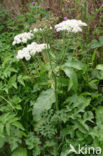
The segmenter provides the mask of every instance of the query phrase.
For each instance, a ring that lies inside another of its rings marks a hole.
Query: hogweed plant
[[[51,49],[50,48],[49,44],[37,44],[36,42],[32,42],[31,44],[27,45],[27,47],[25,47],[21,50],[18,50],[18,53],[16,57],[17,59],[21,59],[25,58],[27,61],[31,59],[31,56],[34,56],[38,51],[38,53],[43,51],[45,49],[49,49],[47,48]],[[57,32],[65,30],[69,33],[73,33],[82,32],[82,28],[80,27],[85,26],[86,26],[88,25],[80,20],[76,20],[74,19],[72,20],[67,20],[62,22],[58,24],[54,27]],[[23,33],[18,35],[14,37],[13,45],[21,43],[27,43],[28,40],[32,38],[34,34],[33,33],[33,32],[36,33],[39,31],[43,31],[48,27],[46,27],[42,29],[40,28],[41,29],[34,28],[34,30],[29,30],[31,31],[27,33]],[[54,78],[55,90],[56,102],[56,106],[57,110],[59,108],[58,104],[57,87],[57,81],[56,74],[55,74],[52,66],[52,62],[50,56],[51,58],[49,51],[49,50],[46,51],[49,53],[47,53],[49,57],[50,65],[52,72],[52,77]],[[62,42],[65,42],[65,35],[63,39],[64,41]],[[67,47],[63,47],[65,51],[65,49]],[[48,28],[51,29],[52,29],[52,27]],[[63,55],[65,55],[64,52]],[[49,43],[49,41],[47,42]]]
[[[74,153],[70,152],[72,146],[78,151],[78,146],[83,147],[100,147],[103,151],[103,137],[102,133],[103,129],[102,122],[103,105],[102,107],[103,97],[102,95],[103,91],[101,85],[103,78],[103,64],[98,65],[95,63],[97,46],[102,46],[102,37],[100,37],[100,41],[93,42],[89,44],[83,39],[83,27],[88,25],[80,20],[64,18],[64,21],[55,25],[50,27],[38,28],[35,27],[27,32],[23,32],[15,36],[11,46],[8,58],[1,57],[0,76],[1,74],[0,89],[0,102],[2,103],[0,109],[0,148],[6,148],[5,143],[8,143],[7,146],[9,150],[6,155],[18,156],[16,155],[31,156],[68,156],[66,155],[74,156]],[[91,60],[91,56],[89,59],[85,57],[83,52],[90,53],[93,47],[96,46],[95,52]],[[37,4],[32,3],[33,7]],[[12,49],[13,53],[10,53]],[[93,154],[91,150],[91,156]],[[99,42],[99,44],[94,44]]]

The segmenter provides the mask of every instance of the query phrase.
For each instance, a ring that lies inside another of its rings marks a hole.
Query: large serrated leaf
[[[34,104],[33,111],[34,121],[39,121],[41,119],[41,115],[45,110],[49,110],[51,107],[53,103],[55,103],[56,100],[55,95],[55,91],[53,89],[49,89],[47,90],[42,92],[35,103]]]
[[[71,68],[65,68],[63,69],[65,73],[70,79],[70,84],[68,90],[72,89],[70,88],[73,87],[74,91],[77,91],[78,87],[78,81],[76,72]]]

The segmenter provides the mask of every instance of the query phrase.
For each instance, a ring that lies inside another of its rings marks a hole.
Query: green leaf
[[[100,64],[96,66],[96,69],[99,70],[103,70],[103,64]]]
[[[41,115],[45,110],[49,110],[51,107],[53,103],[55,103],[56,100],[55,95],[55,91],[53,89],[49,89],[47,90],[42,92],[35,103],[34,102],[33,113],[34,117],[34,121],[39,121],[41,119]]]
[[[103,43],[99,42],[98,41],[94,39],[93,41],[92,39],[92,41],[89,46],[90,46],[91,49],[99,48],[99,47],[103,46]]]
[[[36,136],[35,136],[33,132],[30,132],[28,135],[28,136],[25,141],[26,144],[29,150],[30,150],[34,149],[36,153],[36,147],[41,148],[38,146],[42,143],[40,143],[40,139]]]
[[[75,111],[76,114],[80,112],[85,112],[85,108],[90,104],[91,99],[83,96],[81,95],[77,96],[79,95],[75,94],[74,95],[67,98],[65,102],[67,104],[69,104],[69,109],[73,109],[76,108]],[[74,115],[73,113],[72,115]]]
[[[72,68],[79,70],[85,70],[86,68],[85,64],[81,63],[83,62],[77,61],[73,61],[71,60],[70,62],[70,60],[67,62],[62,66]]]
[[[4,137],[3,133],[4,131],[4,124],[0,122],[0,137]]]
[[[79,129],[81,132],[85,134],[86,133],[89,131],[89,127],[86,125],[88,124],[86,124],[81,120],[77,121],[79,120],[75,120],[74,123],[75,127],[74,125],[75,129]]]
[[[27,156],[27,150],[24,148],[18,147],[20,148],[18,148],[13,152],[11,156]]]
[[[100,35],[99,40],[103,45],[103,36],[101,36]]]
[[[96,125],[90,133],[93,138],[98,139],[97,141],[102,142],[103,140],[103,132],[102,134],[103,130],[103,106],[99,106],[95,109],[96,115]]]
[[[11,77],[8,83],[8,85],[11,89],[12,86],[17,89],[16,76],[17,75],[15,75]]]
[[[103,106],[99,106],[98,108],[97,106],[96,113],[96,121],[97,125],[98,125],[102,126],[103,124]]]
[[[10,123],[8,123],[5,125],[7,134],[8,135],[10,136]]]
[[[23,81],[23,76],[21,75],[19,75],[17,79],[18,79],[18,82],[24,86],[25,86],[24,79]]]
[[[98,88],[98,80],[92,80],[89,82],[89,86],[93,89],[97,90]]]
[[[98,79],[101,79],[102,81],[103,77],[103,64],[98,64],[96,67],[97,71],[96,75]]]
[[[11,124],[18,128],[22,130],[24,130],[24,128],[20,122],[17,121]]]
[[[5,137],[0,137],[0,148],[2,148],[7,140],[6,139]]]
[[[84,113],[83,118],[84,122],[89,121],[94,122],[92,120],[94,117],[92,112],[90,111],[88,111]]]
[[[78,81],[76,72],[72,69],[70,68],[65,68],[63,69],[66,75],[70,78],[70,82],[68,90],[70,90],[73,86],[74,91],[77,91],[78,87]]]

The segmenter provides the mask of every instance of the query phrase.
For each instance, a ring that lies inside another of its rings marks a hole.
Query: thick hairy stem
[[[55,86],[55,90],[56,102],[56,108],[58,111],[59,107],[58,104],[58,100],[57,87],[57,81],[56,74],[55,74],[53,69],[51,60],[49,51],[47,50],[49,57],[49,61],[52,72],[52,75],[54,80]]]

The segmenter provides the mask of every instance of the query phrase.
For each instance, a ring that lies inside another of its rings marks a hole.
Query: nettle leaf
[[[33,111],[34,121],[39,121],[41,119],[41,115],[45,110],[49,110],[51,107],[53,103],[55,103],[56,100],[55,95],[55,91],[53,89],[49,89],[47,90],[42,92],[35,103],[34,104]]]
[[[20,147],[18,148],[13,152],[11,156],[27,156],[27,150],[24,148]]]
[[[65,73],[70,79],[69,87],[68,90],[70,90],[73,86],[74,91],[77,91],[78,89],[78,80],[76,72],[71,68],[65,68],[63,69]]]

